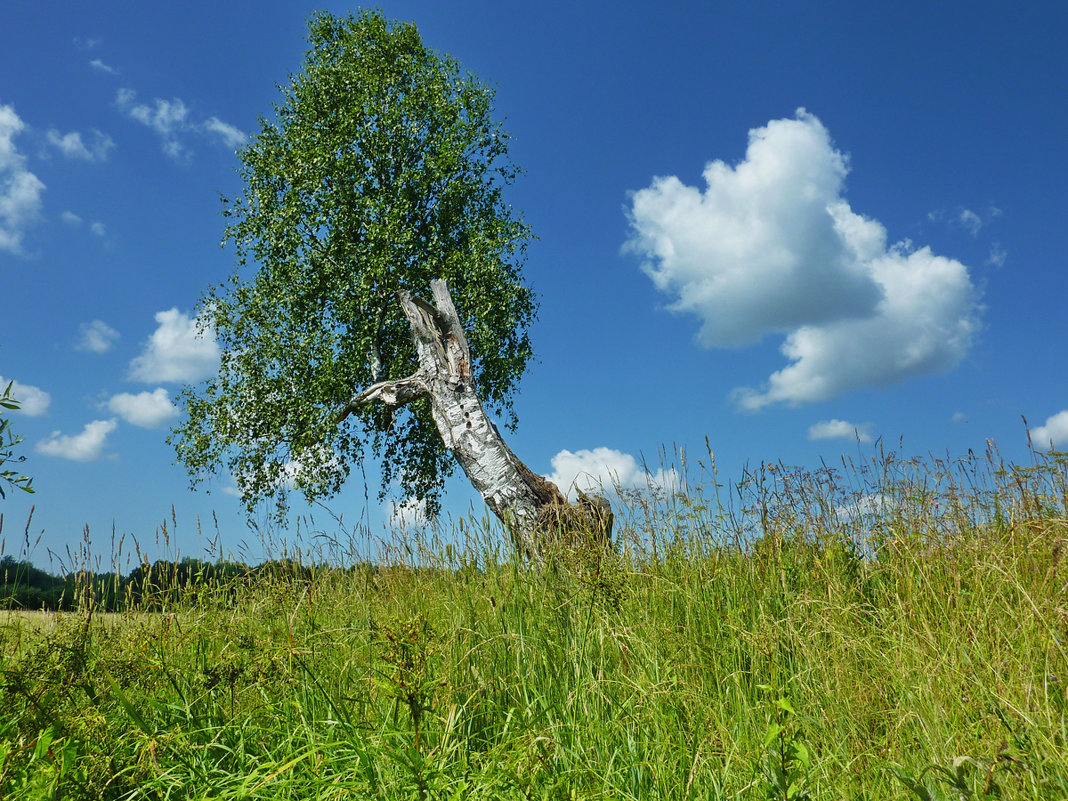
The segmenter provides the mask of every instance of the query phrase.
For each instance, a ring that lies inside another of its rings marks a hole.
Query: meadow
[[[908,459],[886,451],[812,471],[765,463],[728,482],[717,474],[711,453],[690,461],[674,454],[677,486],[615,492],[616,548],[557,553],[542,570],[516,559],[489,520],[463,518],[448,530],[410,531],[382,544],[375,560],[357,559],[339,530],[325,552],[301,553],[290,546],[274,569],[177,583],[157,569],[120,613],[101,614],[90,584],[67,613],[10,613],[0,620],[0,797],[23,799],[1038,799],[1068,799],[1068,455],[1036,452],[1025,465],[1005,465],[993,449],[959,459]]]

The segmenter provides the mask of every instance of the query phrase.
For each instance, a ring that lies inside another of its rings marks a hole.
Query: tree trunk
[[[337,414],[338,421],[363,406],[378,402],[393,410],[425,396],[430,401],[432,415],[440,435],[492,512],[504,523],[522,553],[539,561],[552,546],[577,547],[594,539],[607,546],[614,518],[605,499],[581,494],[577,504],[570,504],[554,483],[530,471],[509,448],[486,413],[477,394],[471,368],[471,355],[463,330],[445,280],[432,280],[433,306],[403,290],[397,296],[410,325],[419,361],[419,369],[407,378],[378,382],[352,398]]]

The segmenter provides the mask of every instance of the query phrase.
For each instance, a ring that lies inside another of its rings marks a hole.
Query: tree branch
[[[356,395],[334,414],[334,424],[339,423],[362,407],[374,403],[380,403],[390,409],[396,409],[429,394],[429,388],[423,376],[417,373],[404,379],[382,381],[372,385]]]

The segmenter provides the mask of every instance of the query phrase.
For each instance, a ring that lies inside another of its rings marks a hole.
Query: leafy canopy
[[[432,278],[446,278],[468,335],[477,387],[489,409],[516,425],[510,397],[532,354],[528,333],[537,303],[522,279],[521,266],[530,230],[501,197],[518,172],[508,157],[508,136],[492,116],[493,91],[462,70],[454,59],[426,48],[413,24],[388,22],[376,11],[341,18],[323,12],[310,18],[309,50],[302,69],[284,89],[273,120],[261,119],[259,134],[240,152],[243,195],[225,203],[226,238],[237,250],[237,266],[229,281],[208,291],[200,302],[199,321],[216,335],[223,352],[217,377],[182,391],[185,416],[169,438],[195,483],[224,466],[236,479],[250,512],[260,499],[273,496],[283,514],[286,489],[296,486],[310,499],[336,492],[368,448],[381,464],[383,488],[397,483],[405,496],[424,499],[436,510],[442,481],[455,465],[435,429],[425,400],[393,414],[382,408],[369,408],[335,425],[331,415],[357,392],[375,382],[407,377],[418,367],[409,327],[396,300],[398,289],[425,295]]]

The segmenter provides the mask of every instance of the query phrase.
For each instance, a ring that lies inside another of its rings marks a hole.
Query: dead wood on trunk
[[[410,324],[419,364],[416,372],[405,378],[379,381],[353,397],[335,416],[336,423],[365,406],[377,403],[394,410],[422,397],[429,399],[432,416],[443,441],[494,514],[505,524],[521,553],[539,561],[555,547],[575,548],[593,541],[608,547],[614,518],[607,500],[579,493],[579,501],[571,505],[553,482],[533,472],[511,451],[484,410],[477,393],[471,367],[471,353],[445,280],[432,280],[433,305],[401,290],[397,298]]]

